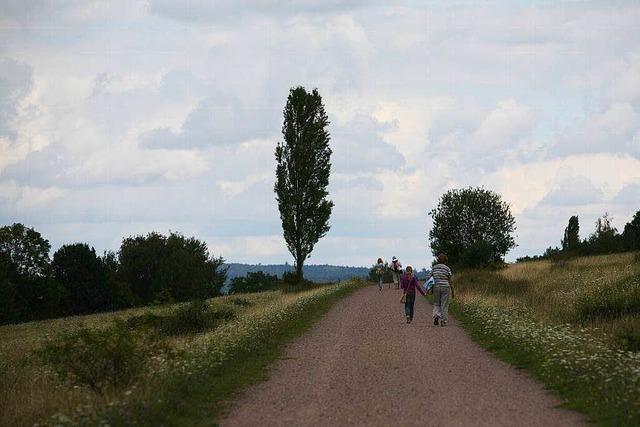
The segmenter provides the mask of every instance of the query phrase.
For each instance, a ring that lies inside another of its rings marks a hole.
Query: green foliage
[[[295,261],[297,275],[302,279],[304,262],[310,255],[315,245],[329,230],[329,220],[334,203],[327,199],[328,194],[327,190],[331,166],[330,159],[332,151],[329,145],[330,137],[327,128],[329,122],[320,95],[315,88],[310,94],[303,87],[291,88],[284,110],[284,119],[282,131],[284,141],[278,143],[275,152],[277,164],[274,190],[278,204],[285,242]]]
[[[151,329],[160,334],[170,336],[183,335],[203,332],[213,329],[222,323],[231,320],[236,317],[237,311],[236,307],[227,305],[219,306],[213,308],[205,301],[197,300],[173,310],[169,315],[160,315],[149,313],[129,318],[126,322],[128,326],[138,329]]]
[[[626,224],[622,235],[623,245],[625,250],[629,251],[640,250],[640,211],[637,211],[634,216],[632,220]]]
[[[488,265],[494,262],[494,253],[492,245],[484,240],[480,240],[472,243],[462,251],[460,258],[461,264],[467,267],[476,268]]]
[[[244,277],[236,277],[232,279],[229,290],[229,294],[260,292],[273,289],[277,286],[278,280],[276,275],[265,274],[262,270],[257,272],[250,272]]]
[[[78,314],[94,312],[104,310],[108,305],[111,292],[109,285],[107,271],[101,260],[96,254],[94,248],[90,248],[87,244],[78,243],[69,245],[64,245],[54,253],[51,268],[54,279],[64,287],[64,294],[63,303],[66,314]]]
[[[205,243],[192,237],[188,238],[176,233],[166,236],[153,232],[145,236],[130,237],[123,240],[118,256],[120,265],[119,276],[121,280],[130,284],[132,291],[141,303],[150,303],[158,300],[163,290],[167,290],[174,301],[183,301],[196,298],[206,298],[219,295],[227,273],[222,267],[224,259],[211,257]]]
[[[615,332],[615,340],[619,347],[627,351],[640,352],[640,319],[636,318],[620,324]]]
[[[11,226],[5,226],[0,228],[0,254],[4,253],[8,255],[11,263],[14,267],[17,275],[27,278],[42,277],[48,274],[50,243],[32,228],[28,228],[19,223],[15,223]]]
[[[126,386],[130,384],[144,372],[144,363],[146,358],[153,353],[154,346],[142,337],[133,333],[124,322],[116,322],[112,327],[102,330],[94,330],[83,328],[70,332],[60,333],[56,339],[48,343],[38,354],[41,360],[50,366],[60,378],[78,385],[87,386],[100,393],[108,389]]]
[[[579,220],[578,216],[571,216],[569,220],[568,224],[564,232],[564,236],[561,242],[562,246],[562,250],[566,252],[574,252],[579,250],[581,245],[579,234]]]
[[[589,237],[584,244],[584,252],[587,254],[603,254],[619,252],[623,250],[622,242],[616,228],[613,225],[613,219],[607,212],[601,217],[596,220],[596,226],[594,232]]]
[[[434,255],[443,252],[447,254],[452,264],[460,264],[464,262],[465,250],[471,250],[467,257],[475,261],[483,256],[489,262],[500,262],[509,250],[516,246],[513,236],[515,229],[515,220],[512,215],[508,204],[502,200],[500,195],[492,191],[481,188],[470,188],[450,190],[441,196],[437,207],[429,213],[433,220],[433,226],[429,233],[430,245]],[[490,247],[490,255],[483,254],[487,247]]]

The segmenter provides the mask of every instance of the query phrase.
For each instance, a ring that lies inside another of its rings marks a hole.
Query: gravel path
[[[417,297],[415,318],[412,324],[406,325],[397,290],[369,287],[358,291],[338,303],[309,331],[287,347],[286,355],[272,366],[269,379],[246,390],[232,406],[221,426],[250,426],[273,425],[301,426],[312,425],[408,425],[453,426],[481,425],[492,426],[556,426],[585,425],[585,420],[576,413],[558,408],[560,400],[544,390],[542,385],[509,365],[498,360],[473,342],[452,318],[447,327],[436,327],[431,324],[431,305],[423,298]]]

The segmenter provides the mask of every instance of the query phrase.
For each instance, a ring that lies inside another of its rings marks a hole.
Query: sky
[[[273,0],[101,1],[0,0],[0,226],[20,222],[34,228],[51,242],[53,252],[64,243],[87,242],[99,251],[117,250],[124,236],[174,231],[205,240],[211,253],[232,262],[267,263],[293,262],[284,242],[273,188],[275,176],[274,148],[281,139],[282,112],[290,87],[318,88],[331,122],[332,171],[328,193],[335,204],[328,234],[318,242],[307,264],[372,265],[378,256],[420,266],[429,264],[432,256],[428,247],[429,213],[446,190],[477,185],[500,193],[516,219],[516,247],[506,259],[542,253],[546,247],[558,245],[570,215],[579,215],[583,239],[593,231],[595,219],[608,211],[620,231],[640,206],[640,2],[411,1],[307,0],[287,2]]]

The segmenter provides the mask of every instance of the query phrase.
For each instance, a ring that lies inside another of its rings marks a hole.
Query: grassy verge
[[[640,425],[640,354],[637,349],[639,317],[637,293],[640,267],[632,262],[635,255],[615,255],[571,260],[561,265],[545,262],[516,265],[500,272],[468,271],[456,277],[456,299],[452,305],[451,310],[475,340],[504,360],[525,369],[551,389],[556,390],[565,401],[565,406],[583,412],[599,425]]]
[[[358,281],[286,292],[281,290],[262,293],[215,298],[204,304],[181,304],[113,313],[1,327],[0,334],[0,370],[0,425],[212,425],[223,412],[224,402],[245,386],[264,378],[269,364],[280,356],[285,343],[303,332],[338,300],[359,287]]]
[[[354,291],[360,285],[354,283],[321,287],[305,292],[286,295],[260,310],[249,313],[237,322],[232,322],[194,344],[179,365],[174,367],[157,382],[154,393],[147,398],[105,414],[104,419],[111,425],[215,425],[215,419],[222,414],[225,408],[224,402],[246,386],[264,379],[269,365],[282,355],[285,344],[305,331],[339,299]]]

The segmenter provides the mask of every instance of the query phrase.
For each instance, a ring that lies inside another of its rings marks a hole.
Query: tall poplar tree
[[[281,218],[284,238],[288,249],[294,258],[297,276],[302,281],[304,261],[310,256],[315,244],[330,230],[329,221],[334,203],[327,199],[328,194],[327,190],[331,166],[330,159],[332,151],[329,146],[330,136],[327,129],[329,122],[320,95],[316,89],[308,93],[304,87],[291,88],[284,110],[284,120],[282,128],[283,141],[278,143],[275,152],[277,164],[276,171],[276,182],[274,188]]]
[[[567,227],[565,229],[564,236],[561,242],[563,251],[575,251],[580,248],[579,227],[579,221],[578,216],[571,216],[568,223]]]

